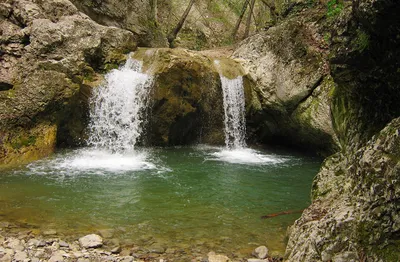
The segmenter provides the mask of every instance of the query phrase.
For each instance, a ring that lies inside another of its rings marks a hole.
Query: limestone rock
[[[17,251],[14,256],[13,261],[20,262],[26,262],[24,261],[28,259],[28,256],[26,252],[21,251]]]
[[[118,64],[125,59],[125,53],[136,48],[136,38],[131,32],[113,27],[99,25],[77,10],[75,6],[68,0],[50,0],[38,1],[10,0],[0,9],[8,15],[0,17],[0,29],[2,33],[0,38],[2,58],[0,64],[0,165],[10,165],[24,163],[46,156],[53,152],[56,143],[76,143],[83,134],[85,124],[85,101],[87,97],[86,84],[96,80],[105,69],[111,65]],[[55,141],[57,132],[59,141]]]
[[[345,155],[338,153],[325,160],[320,172],[315,179],[313,187],[313,204],[305,210],[302,216],[289,231],[289,240],[286,252],[289,261],[311,260],[360,261],[360,254],[368,253],[371,258],[388,260],[392,257],[400,255],[396,247],[391,245],[378,248],[382,240],[390,242],[397,237],[392,229],[400,228],[400,218],[397,205],[390,200],[399,198],[400,186],[397,177],[399,173],[400,145],[400,118],[396,118],[362,147],[353,153],[349,152]]]
[[[91,235],[87,235],[79,239],[79,242],[82,247],[87,248],[94,248],[102,246],[103,242],[103,240],[99,235],[93,234],[89,234]]]
[[[275,137],[285,138],[288,143],[327,153],[333,152],[337,144],[332,122],[330,109],[331,99],[329,95],[333,87],[332,81],[327,72],[327,63],[324,52],[309,46],[307,39],[312,38],[316,29],[314,25],[300,22],[296,19],[289,19],[278,25],[244,40],[232,55],[239,60],[252,80],[253,92],[251,102],[245,106],[249,108],[248,121],[248,134],[252,140],[267,142],[274,141]]]
[[[49,260],[47,261],[50,262],[63,262],[64,260],[63,256],[59,254],[57,254],[52,256],[51,256]]]
[[[223,123],[223,105],[219,70],[214,63],[215,58],[191,51],[179,49],[140,49],[134,54],[134,58],[143,61],[143,71],[156,76],[150,102],[151,117],[149,120],[150,144],[161,145],[177,145],[199,143],[224,144]],[[223,74],[230,78],[234,78],[244,74],[239,63],[231,59],[221,60]]]
[[[208,255],[208,262],[227,262],[231,261],[227,256],[218,254],[218,255],[213,252],[209,252]]]
[[[265,246],[261,246],[257,247],[254,251],[253,254],[260,259],[263,259],[267,257],[268,255],[268,248]]]

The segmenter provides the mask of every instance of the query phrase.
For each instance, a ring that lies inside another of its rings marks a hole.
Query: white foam
[[[64,175],[70,175],[81,174],[81,172],[86,172],[98,174],[113,173],[117,173],[129,171],[136,171],[152,169],[157,169],[156,165],[149,161],[149,155],[145,152],[138,153],[138,152],[127,154],[114,153],[104,150],[100,150],[92,148],[76,150],[66,154],[58,154],[53,158],[35,162],[27,167],[37,174],[45,174],[57,172]]]
[[[153,169],[157,167],[155,165],[147,161],[147,155],[144,153],[134,153],[128,154],[112,153],[107,151],[93,150],[87,149],[80,152],[76,154],[66,158],[58,164],[55,168],[68,169],[91,170],[97,169],[111,171],[132,171],[148,169]]]
[[[286,160],[285,158],[274,155],[267,155],[252,149],[248,148],[237,148],[231,150],[227,149],[223,149],[217,152],[212,153],[213,158],[211,160],[221,161],[226,162],[237,164],[255,164],[259,165],[272,164],[277,164],[285,162]]]

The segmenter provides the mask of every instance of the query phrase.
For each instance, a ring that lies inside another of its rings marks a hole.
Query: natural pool
[[[145,246],[155,242],[165,247],[182,248],[195,248],[201,252],[216,251],[225,252],[248,253],[259,245],[266,245],[270,250],[284,252],[284,237],[287,229],[301,214],[296,213],[265,219],[260,218],[265,215],[288,210],[301,210],[310,204],[310,193],[311,181],[318,171],[321,162],[319,158],[308,157],[290,154],[283,152],[275,153],[245,149],[234,151],[227,151],[221,148],[202,146],[196,147],[166,148],[147,149],[133,155],[110,154],[90,149],[62,151],[47,159],[35,162],[27,166],[16,169],[0,171],[0,219],[4,221],[22,222],[42,231],[54,229],[61,234],[69,236],[80,236],[106,229],[123,243]]]

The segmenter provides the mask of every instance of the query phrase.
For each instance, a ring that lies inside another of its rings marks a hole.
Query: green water
[[[105,162],[110,159],[107,155],[93,165],[88,164],[92,158],[84,158],[85,152],[73,151],[60,152],[52,157],[15,170],[0,171],[0,219],[10,221],[26,223],[40,230],[54,229],[61,234],[75,236],[96,232],[100,229],[107,229],[123,243],[146,245],[156,242],[168,247],[190,246],[197,245],[203,250],[217,249],[221,251],[247,252],[257,245],[267,245],[270,249],[282,252],[284,248],[284,237],[286,230],[301,214],[297,213],[261,220],[261,216],[282,211],[303,209],[310,204],[310,191],[311,181],[318,171],[321,161],[315,158],[265,152],[258,152],[242,163],[230,158],[226,159],[217,154],[221,149],[208,147],[187,148],[150,149],[138,156],[126,159],[120,163],[116,161]],[[133,167],[125,164],[136,160],[142,164]],[[264,157],[259,162],[249,163],[258,156]]]

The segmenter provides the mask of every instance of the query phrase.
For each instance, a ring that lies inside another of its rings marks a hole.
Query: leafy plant
[[[342,11],[343,7],[343,3],[342,3],[338,0],[329,0],[327,4],[327,15],[328,17],[332,17],[337,15]]]

